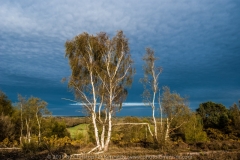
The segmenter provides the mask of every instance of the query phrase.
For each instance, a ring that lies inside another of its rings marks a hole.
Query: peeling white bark
[[[41,139],[41,121],[38,116],[38,106],[36,112],[36,117],[38,125],[38,143],[40,143]]]
[[[108,130],[107,137],[104,147],[104,151],[107,151],[108,149],[109,144],[111,136],[112,130],[112,111],[109,111],[108,118]]]
[[[166,127],[165,140],[166,142],[168,140],[169,136],[169,130],[170,122],[169,124],[168,119],[167,117]]]
[[[155,104],[154,106],[155,100],[155,94],[156,94],[154,91],[153,95],[152,108],[152,116],[154,124],[154,136],[157,141],[157,124],[155,116]]]

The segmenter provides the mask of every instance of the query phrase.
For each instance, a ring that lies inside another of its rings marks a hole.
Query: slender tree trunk
[[[160,88],[159,90],[159,95],[158,99],[160,114],[160,131],[162,133],[160,133],[162,137],[163,133],[163,128],[162,115],[162,110],[161,101],[160,92]]]
[[[108,128],[107,137],[104,147],[104,151],[108,151],[109,143],[111,138],[112,124],[112,114],[113,110],[112,109],[113,93],[112,78],[110,74],[108,72],[109,80],[110,78],[109,87],[109,104],[107,104],[109,108],[108,109]]]
[[[166,127],[165,140],[166,142],[168,140],[169,136],[169,128],[170,124],[168,120],[168,119],[167,117]]]
[[[31,140],[31,133],[30,129],[28,133],[29,140],[28,140],[30,144]]]
[[[110,111],[108,113],[108,132],[106,142],[104,147],[104,151],[108,151],[108,149],[111,137],[112,127],[112,112],[113,112],[110,108]]]
[[[99,151],[101,151],[102,150],[99,139],[99,135],[97,126],[96,121],[96,117],[97,119],[96,115],[95,110],[96,112],[96,95],[95,88],[93,80],[92,70],[90,70],[90,78],[92,87],[93,99],[93,104],[92,117],[92,121],[94,128],[95,137],[97,146],[99,147]],[[92,63],[92,59],[90,55],[89,54],[90,62],[91,63]]]
[[[102,127],[101,140],[101,147],[104,148],[105,136],[105,127],[106,129],[105,122]]]
[[[96,114],[94,113],[92,113],[92,122],[94,127],[94,131],[96,143],[98,147],[100,147],[99,151],[100,149],[101,151],[101,147],[99,139],[98,130],[96,122]]]
[[[31,135],[30,133],[29,120],[26,119],[26,125],[27,131],[26,136],[28,143],[30,143]]]
[[[22,146],[22,140],[23,132],[22,134],[23,130],[23,125],[22,112],[22,103],[21,105],[21,123],[20,136],[20,143]]]
[[[37,114],[38,113],[38,109],[37,107],[36,116],[36,117],[38,125],[38,145],[40,143],[41,139],[41,123]]]
[[[26,138],[28,142],[28,129],[29,131],[27,120],[26,118]]]
[[[103,101],[103,95],[102,97],[102,102],[100,104],[98,110],[99,108],[99,113],[98,111],[99,115],[98,114],[99,118],[99,121],[102,126],[101,141],[101,149],[104,149],[105,139],[105,132],[106,126],[107,116],[107,112],[105,108],[105,118],[104,122],[101,118],[101,109]]]
[[[160,131],[162,135],[163,130],[163,126],[162,117],[162,108],[160,104]]]
[[[154,91],[153,95],[152,108],[152,114],[154,125],[154,138],[157,143],[157,124],[155,116],[155,94],[156,94]]]

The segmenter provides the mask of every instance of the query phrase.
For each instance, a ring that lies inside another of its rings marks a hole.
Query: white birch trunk
[[[160,133],[162,137],[163,130],[163,126],[162,117],[162,110],[161,101],[160,97],[161,99],[160,94],[160,88],[159,90],[159,95],[158,99],[160,114],[160,131],[162,133]]]
[[[106,127],[104,123],[102,127],[101,140],[101,144],[102,150],[104,148],[105,136],[105,127]]]
[[[163,132],[163,128],[162,115],[162,108],[160,103],[160,132],[162,133]]]
[[[108,149],[109,143],[110,143],[112,128],[112,113],[111,109],[108,113],[108,132],[107,137],[104,148],[104,151],[107,151]]]
[[[168,119],[167,117],[166,127],[165,140],[166,142],[168,140],[169,136],[169,128],[170,122],[169,124]]]
[[[23,124],[22,111],[22,103],[21,105],[21,125],[20,138],[20,143],[22,146],[22,140],[23,132],[22,134],[23,130]]]
[[[94,128],[95,137],[97,146],[99,146],[99,151],[100,151],[102,150],[99,139],[98,130],[96,122],[96,117],[97,119],[96,115],[95,110],[96,112],[96,95],[95,88],[94,84],[93,79],[92,71],[90,71],[90,76],[92,88],[93,97],[93,101],[92,116],[92,121]],[[92,60],[90,56],[89,55],[90,61],[91,64],[92,62]]]
[[[95,138],[97,146],[100,147],[99,151],[100,149],[101,151],[100,143],[99,139],[98,130],[96,122],[96,117],[95,113],[92,113],[92,121],[94,129]]]
[[[154,105],[155,101],[155,91],[153,94],[152,108],[152,114],[154,125],[154,137],[156,141],[157,139],[157,125],[155,115],[155,103]]]
[[[37,114],[38,113],[38,109],[37,107],[36,116],[36,117],[38,125],[38,145],[40,143],[41,139],[41,124],[39,118]]]
[[[26,137],[29,144],[30,142],[31,137],[29,136],[31,136],[30,133],[29,121],[26,119],[26,126],[27,130]]]

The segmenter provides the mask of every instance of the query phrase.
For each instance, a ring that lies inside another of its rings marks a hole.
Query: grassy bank
[[[67,128],[68,132],[69,132],[72,139],[80,139],[84,137],[87,138],[88,136],[88,125],[90,124],[78,124],[80,125],[75,125],[77,126]]]

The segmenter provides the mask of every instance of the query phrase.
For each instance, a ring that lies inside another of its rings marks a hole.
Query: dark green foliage
[[[229,116],[229,112],[226,107],[221,104],[219,104],[212,102],[205,102],[207,103],[202,103],[197,110],[197,114],[200,115],[203,121],[204,127],[205,128],[209,138],[211,139],[222,140],[226,139],[227,137],[223,134],[225,133],[229,133],[231,132],[231,128],[229,126],[230,120]]]
[[[0,142],[4,140],[6,138],[10,139],[8,140],[13,140],[14,138],[14,125],[11,121],[10,117],[2,115],[0,115]]]
[[[42,133],[43,136],[50,137],[53,135],[55,135],[60,138],[62,138],[66,136],[70,137],[70,135],[66,128],[66,125],[64,121],[59,121],[55,119],[57,118],[49,117],[47,118],[45,118],[43,122]]]
[[[203,120],[204,128],[210,128],[223,129],[227,126],[229,122],[228,111],[226,107],[224,105],[215,103],[213,102],[208,102],[200,104],[199,108],[197,109],[197,113],[200,115]]]
[[[230,107],[229,112],[229,116],[231,120],[231,124],[233,127],[234,128],[238,130],[240,130],[240,110],[236,104],[232,104],[234,105]]]
[[[231,136],[228,138],[235,139],[240,138],[240,110],[236,104],[232,104],[234,105],[229,108],[229,112],[230,124],[229,124],[227,129],[228,131],[228,132],[232,133],[228,136]]]
[[[240,112],[238,106],[235,104],[228,109],[224,106],[222,104],[218,104],[211,102],[205,102],[207,103],[202,103],[197,110],[198,115],[200,115],[203,120],[204,127],[210,139],[222,140],[227,139],[235,139],[235,140],[239,139],[240,135]]]
[[[18,108],[14,107],[14,111],[11,118],[11,122],[13,123],[14,129],[14,135],[15,139],[19,140],[21,127],[21,121],[20,112]]]
[[[0,92],[0,114],[11,116],[13,112],[13,108],[11,102],[6,95],[6,94],[1,91]]]
[[[35,154],[39,149],[39,147],[37,143],[33,141],[29,142],[31,143],[25,143],[25,141],[22,145],[22,147],[21,147],[24,153],[34,153]]]

